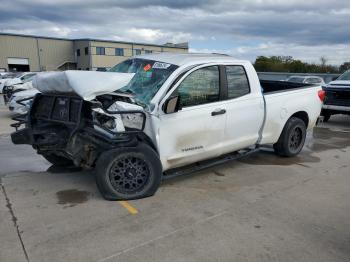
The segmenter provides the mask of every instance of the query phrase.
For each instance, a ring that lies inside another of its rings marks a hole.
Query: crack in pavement
[[[191,227],[204,223],[221,216],[228,213],[225,209],[224,211],[221,212],[203,219],[196,222],[190,225],[185,226],[165,234],[141,243],[129,248],[122,250],[121,251],[99,260],[96,262],[103,262],[108,260],[113,259],[121,255],[131,251],[138,248],[145,246],[149,244],[160,240],[173,235],[179,232],[181,232],[191,228]]]
[[[21,244],[24,255],[27,262],[29,262],[30,261],[28,255],[28,254],[25,248],[19,228],[19,226],[17,222],[18,220],[14,213],[13,208],[12,210],[12,205],[9,198],[7,194],[4,185],[2,184],[1,177],[0,180],[0,186],[1,188],[6,201],[6,206],[8,209],[11,215],[14,226],[16,229],[17,235]]]

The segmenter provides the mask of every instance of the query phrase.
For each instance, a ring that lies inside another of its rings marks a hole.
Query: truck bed
[[[292,89],[296,89],[305,88],[313,86],[312,84],[298,83],[283,81],[282,81],[261,80],[260,79],[260,83],[263,90],[261,91],[265,94],[276,92],[280,92],[287,91]]]

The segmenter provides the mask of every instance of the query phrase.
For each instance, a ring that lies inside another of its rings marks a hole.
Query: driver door
[[[163,170],[181,166],[220,155],[222,152],[222,143],[224,136],[226,117],[226,109],[223,101],[220,100],[220,79],[219,66],[203,66],[200,68],[192,69],[183,79],[181,82],[176,84],[175,89],[170,96],[178,95],[180,99],[180,111],[169,114],[161,113],[160,120],[158,146],[160,150],[160,155],[163,166]]]

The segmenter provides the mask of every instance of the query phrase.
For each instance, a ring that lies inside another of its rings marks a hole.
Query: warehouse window
[[[96,55],[105,55],[105,48],[103,47],[96,47]]]
[[[115,48],[115,55],[118,56],[124,56],[124,49],[122,48]]]
[[[80,56],[80,49],[78,49],[76,50],[77,56]]]
[[[141,49],[134,49],[133,52],[134,55],[141,55]]]
[[[89,48],[87,47],[85,47],[84,51],[85,49],[85,55],[88,55],[89,53]]]
[[[152,52],[152,50],[145,50],[146,55],[147,54],[151,54]]]

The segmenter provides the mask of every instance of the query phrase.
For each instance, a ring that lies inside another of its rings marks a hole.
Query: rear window
[[[304,79],[305,78],[299,77],[291,77],[287,79],[288,82],[301,83],[303,83]]]
[[[226,66],[226,71],[228,87],[228,97],[229,99],[234,98],[236,98],[247,94],[250,93],[250,89],[248,79],[245,71],[243,67],[241,66]]]
[[[306,83],[315,84],[320,83],[323,81],[321,79],[317,78],[308,78],[306,81]]]

